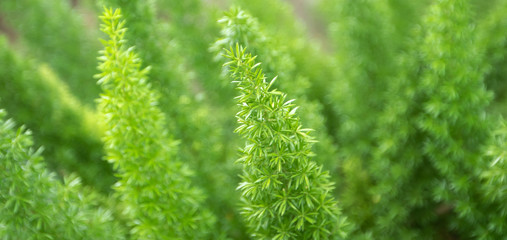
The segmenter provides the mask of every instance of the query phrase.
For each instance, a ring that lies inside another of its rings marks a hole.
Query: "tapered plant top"
[[[186,166],[175,157],[176,143],[170,139],[165,127],[165,117],[158,107],[158,96],[147,81],[147,75],[149,68],[141,68],[142,63],[132,47],[127,47],[124,37],[126,30],[119,10],[106,9],[102,18],[103,23],[100,28],[109,36],[109,40],[102,40],[105,48],[101,52],[99,69],[101,73],[96,76],[103,90],[98,107],[106,127],[104,141],[107,154],[106,159],[113,164],[118,173],[119,180],[115,185],[116,192],[126,206],[125,211],[129,218],[132,228],[131,233],[139,239],[203,239],[213,221],[209,212],[200,206],[205,197],[199,190],[191,186],[190,178],[192,174]]]
[[[226,55],[231,61],[225,64],[230,67],[230,74],[241,95],[237,97],[238,105],[240,109],[236,116],[240,126],[235,130],[246,140],[246,144],[242,151],[242,157],[238,160],[244,167],[241,183],[238,188],[242,193],[243,204],[242,211],[252,235],[256,239],[329,239],[336,236],[345,236],[342,224],[346,222],[341,216],[336,202],[332,196],[333,183],[329,181],[329,174],[311,160],[311,145],[315,141],[309,134],[312,130],[303,128],[296,113],[298,107],[294,105],[294,100],[287,100],[285,94],[275,89],[270,89],[276,78],[267,83],[259,63],[255,63],[255,59],[242,48],[237,45],[235,51],[228,51]]]

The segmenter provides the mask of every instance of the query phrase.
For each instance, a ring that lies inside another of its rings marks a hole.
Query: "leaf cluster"
[[[230,48],[237,44],[247,47],[257,59],[263,63],[263,68],[268,78],[273,78],[278,73],[277,80],[273,85],[281,88],[285,90],[289,96],[297,98],[300,106],[300,110],[299,114],[304,122],[313,127],[317,132],[316,138],[320,141],[315,144],[314,150],[317,156],[316,160],[325,166],[330,169],[335,169],[337,164],[336,148],[333,144],[333,141],[327,133],[327,128],[325,124],[325,118],[322,112],[323,108],[322,104],[316,100],[309,99],[308,91],[311,84],[306,76],[296,70],[295,62],[288,49],[268,35],[259,25],[258,21],[243,10],[238,8],[234,8],[224,14],[224,16],[218,22],[222,24],[221,37],[214,43],[210,49],[217,53],[217,60],[224,61],[222,54],[224,49]],[[226,65],[224,72],[229,71]]]
[[[147,74],[150,68],[141,68],[142,63],[132,47],[128,48],[124,37],[126,30],[119,10],[105,9],[104,14],[101,18],[103,22],[100,29],[108,35],[109,39],[102,41],[105,49],[101,51],[99,70],[102,72],[96,76],[104,92],[98,102],[100,111],[106,128],[104,140],[107,154],[107,160],[113,164],[118,173],[119,180],[114,187],[120,200],[125,204],[125,212],[130,217],[131,233],[138,238],[172,239],[176,238],[191,239],[199,239],[205,236],[213,220],[207,210],[201,208],[204,197],[200,191],[190,185],[190,179],[192,172],[180,161],[175,157],[176,143],[170,139],[164,127],[165,116],[158,108],[158,96],[151,88],[147,80]]]
[[[241,135],[246,141],[246,145],[242,150],[242,157],[238,160],[244,167],[242,179],[238,189],[242,191],[243,199],[242,213],[246,220],[253,237],[260,239],[328,239],[333,236],[343,236],[342,226],[337,223],[343,223],[335,201],[331,194],[334,185],[329,180],[328,172],[322,170],[321,166],[310,160],[312,155],[311,146],[314,141],[308,134],[312,130],[302,128],[296,113],[298,108],[293,104],[294,100],[286,101],[286,95],[279,91],[270,89],[276,78],[267,83],[259,63],[256,64],[253,57],[237,44],[235,52],[231,49],[226,55],[231,61],[225,64],[230,67],[231,77],[241,95],[237,97],[238,105],[241,109],[236,116],[240,125],[235,131]]]
[[[73,172],[78,174],[86,185],[92,186],[102,192],[107,192],[115,180],[110,166],[101,159],[103,152],[101,140],[102,128],[96,123],[96,115],[93,110],[87,107],[72,94],[67,84],[54,72],[50,66],[31,59],[25,59],[10,48],[11,46],[5,39],[0,38],[0,62],[3,67],[0,70],[0,102],[14,119],[23,123],[34,132],[33,136],[36,147],[44,146],[45,150],[42,154],[46,160],[48,167],[62,176],[68,175]]]
[[[15,128],[15,124],[11,119],[5,120],[6,114],[5,110],[0,110],[0,158],[2,162],[0,169],[0,176],[2,180],[0,184],[0,239],[53,239],[57,237],[61,239],[125,239],[124,229],[113,219],[110,211],[94,204],[100,199],[98,194],[81,186],[79,178],[72,176],[66,178],[63,184],[56,178],[55,174],[48,171],[41,155],[42,149],[34,149],[31,134],[25,127]]]

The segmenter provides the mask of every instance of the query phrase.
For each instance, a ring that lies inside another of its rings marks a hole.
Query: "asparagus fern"
[[[259,60],[263,62],[264,70],[268,78],[273,77],[278,73],[278,81],[273,84],[284,89],[290,97],[298,98],[301,108],[300,115],[303,121],[317,131],[319,142],[315,144],[315,151],[318,157],[316,159],[330,169],[335,169],[338,163],[336,153],[337,151],[329,135],[325,123],[325,119],[322,113],[323,106],[317,101],[309,99],[306,93],[311,84],[308,78],[297,71],[296,67],[290,52],[263,31],[257,20],[244,11],[238,8],[233,8],[224,15],[219,21],[223,27],[221,31],[222,37],[213,44],[211,49],[217,52],[232,47],[237,44],[247,47]],[[219,55],[216,58],[222,60],[223,56]]]
[[[75,177],[68,177],[63,184],[56,178],[55,174],[48,171],[41,155],[42,149],[34,150],[31,134],[25,127],[21,127],[16,130],[14,121],[5,119],[6,114],[5,110],[0,110],[0,176],[1,180],[0,185],[0,238],[8,240],[23,239],[125,239],[124,229],[114,221],[110,211],[103,208],[94,206],[99,196],[91,190],[86,190],[80,186],[80,180]]]
[[[275,80],[267,82],[261,68],[255,62],[253,57],[237,45],[235,51],[228,51],[226,56],[232,61],[226,63],[230,68],[231,76],[241,95],[237,97],[238,105],[241,109],[236,116],[240,125],[235,131],[241,135],[246,140],[246,144],[242,151],[242,156],[238,161],[243,165],[244,169],[241,182],[238,188],[242,193],[242,199],[243,203],[242,212],[253,237],[257,239],[329,239],[334,236],[346,236],[343,227],[345,220],[341,215],[336,202],[332,196],[333,183],[329,181],[329,174],[310,159],[312,155],[311,146],[314,140],[308,133],[312,130],[302,128],[299,118],[296,114],[298,108],[293,104],[294,100],[286,101],[286,95],[276,90],[269,90]]]
[[[96,123],[96,114],[71,94],[68,87],[48,65],[39,62],[17,54],[5,40],[0,37],[0,64],[4,67],[0,68],[0,102],[11,115],[16,120],[24,123],[32,131],[36,146],[44,146],[45,150],[42,154],[46,160],[49,168],[61,176],[76,172],[82,179],[84,184],[94,187],[102,192],[108,192],[115,180],[111,166],[106,162],[102,161],[103,147],[100,139],[103,129]]]
[[[101,29],[109,36],[109,40],[103,40],[104,48],[101,52],[99,69],[101,73],[97,75],[98,81],[104,92],[99,100],[99,110],[107,129],[104,139],[107,155],[107,160],[113,164],[120,178],[115,187],[119,197],[125,206],[125,212],[130,218],[131,232],[137,239],[200,239],[206,236],[213,219],[209,212],[201,207],[205,197],[200,191],[192,186],[190,181],[192,173],[181,161],[175,158],[176,142],[172,140],[165,129],[165,116],[158,108],[158,96],[147,81],[148,68],[141,68],[142,63],[132,47],[127,47],[124,37],[126,31],[125,22],[121,20],[120,10],[105,9],[104,14],[101,18],[103,22]]]

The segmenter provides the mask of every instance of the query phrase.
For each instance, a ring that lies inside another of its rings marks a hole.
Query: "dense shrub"
[[[35,146],[44,146],[45,150],[42,154],[44,155],[50,168],[61,174],[66,175],[75,172],[81,176],[86,184],[92,185],[106,193],[114,181],[111,167],[101,160],[103,152],[100,140],[102,128],[96,123],[96,114],[89,108],[85,106],[70,93],[68,87],[48,65],[40,63],[32,59],[25,59],[10,48],[8,43],[0,36],[0,62],[2,66],[0,70],[0,103],[11,115],[34,131]]]
[[[204,198],[199,190],[190,186],[190,170],[174,156],[176,144],[171,140],[165,130],[164,115],[158,108],[157,95],[150,87],[147,78],[148,68],[141,69],[142,62],[134,52],[125,43],[125,21],[121,20],[120,10],[106,9],[102,19],[101,30],[107,34],[110,39],[102,40],[105,48],[101,52],[99,69],[101,73],[96,76],[104,92],[98,102],[98,108],[106,128],[104,142],[108,161],[112,163],[117,171],[120,178],[119,182],[114,186],[119,198],[125,205],[125,213],[130,219],[129,223],[132,227],[131,234],[137,239],[173,239],[177,238],[192,239],[202,239],[208,232],[213,220],[212,216],[205,209],[201,209]]]
[[[99,195],[91,190],[82,188],[79,178],[73,177],[66,178],[63,184],[57,179],[54,174],[48,171],[41,155],[42,148],[34,149],[31,134],[25,127],[15,128],[15,123],[10,119],[6,119],[6,112],[0,109],[0,157],[2,161],[0,176],[2,180],[0,184],[0,236],[4,239],[101,239],[125,239],[124,231],[113,218],[110,211],[96,205],[98,201]]]
[[[95,72],[96,53],[99,48],[99,43],[95,41],[99,29],[88,27],[85,21],[86,15],[78,8],[72,8],[70,1],[20,0],[22,1],[1,1],[0,6],[1,19],[7,24],[16,27],[11,32],[12,37],[21,43],[18,47],[21,51],[41,59],[53,68],[69,87],[73,95],[90,107],[100,90],[90,78]]]
[[[506,156],[506,98],[506,0],[323,0],[319,1],[245,0],[157,0],[137,1],[115,0],[22,0],[0,2],[0,35],[0,70],[0,110],[0,144],[0,239],[504,239],[507,234]],[[122,10],[105,9],[100,28],[97,17],[105,6]],[[6,111],[18,124],[6,119]],[[104,48],[97,56],[101,41]]]

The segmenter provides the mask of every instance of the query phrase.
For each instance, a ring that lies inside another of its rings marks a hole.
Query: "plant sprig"
[[[309,134],[312,130],[303,128],[296,113],[298,107],[294,104],[294,100],[286,100],[286,94],[271,88],[276,78],[267,83],[259,63],[254,62],[256,58],[247,53],[245,49],[236,44],[236,50],[228,50],[224,55],[232,61],[225,63],[230,69],[230,75],[241,95],[236,97],[240,110],[236,116],[239,126],[235,131],[246,140],[246,144],[242,151],[242,156],[238,161],[244,168],[241,182],[238,188],[242,193],[242,212],[253,237],[257,239],[329,239],[333,236],[346,236],[344,228],[345,222],[331,193],[334,187],[327,172],[310,159],[312,155],[311,146],[315,141]]]
[[[119,197],[125,205],[125,211],[130,218],[131,233],[139,239],[201,239],[206,236],[214,220],[210,213],[201,206],[205,196],[199,190],[191,186],[190,180],[193,173],[176,157],[176,142],[171,139],[165,128],[165,117],[158,107],[158,94],[152,90],[147,78],[149,67],[141,68],[142,62],[132,47],[127,46],[124,36],[126,31],[120,10],[104,9],[101,28],[110,38],[102,41],[104,48],[101,52],[99,70],[102,72],[96,75],[103,90],[98,107],[106,127],[104,141],[107,154],[106,159],[113,164],[120,178],[114,187]]]

